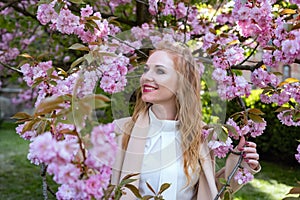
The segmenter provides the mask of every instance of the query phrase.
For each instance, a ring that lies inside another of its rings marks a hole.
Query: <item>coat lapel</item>
[[[140,173],[144,156],[144,152],[145,146],[146,141],[149,130],[149,118],[148,113],[138,117],[137,121],[134,126],[131,135],[128,145],[127,151],[125,152],[123,165],[122,166],[120,180],[121,180],[126,176],[130,174]],[[136,199],[136,198],[131,191],[130,192],[127,188],[125,189],[126,195],[122,195],[122,199]],[[135,185],[138,189],[139,184],[140,175],[131,178],[138,179],[131,184]]]
[[[201,164],[201,170],[198,189],[197,200],[213,200],[217,194],[218,193],[217,188],[215,182],[215,173],[214,160],[213,160],[206,142],[205,141],[202,145],[200,152]]]

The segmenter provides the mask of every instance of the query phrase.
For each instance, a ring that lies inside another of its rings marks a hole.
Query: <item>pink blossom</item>
[[[280,120],[282,124],[289,126],[300,126],[300,120],[296,121],[293,120],[292,112],[290,111],[282,111],[284,112],[280,112],[277,116],[279,120]]]
[[[300,143],[297,148],[297,152],[299,153],[295,154],[296,161],[297,160],[300,164]]]
[[[86,5],[86,7],[85,8],[81,8],[81,13],[80,11],[81,17],[88,17],[93,14],[93,9],[90,5]]]
[[[251,137],[253,137],[254,138],[259,136],[262,135],[266,127],[266,125],[267,125],[265,120],[263,119],[264,122],[260,123],[255,122],[252,120],[248,120],[248,124],[247,125],[249,126],[250,130],[249,130]]]
[[[26,140],[33,140],[37,135],[36,131],[35,130],[33,131],[29,130],[31,131],[26,131],[23,133],[22,134],[23,128],[27,123],[30,123],[28,122],[23,123],[25,124],[20,124],[16,127],[16,131],[20,136],[21,137]]]
[[[230,66],[235,65],[243,61],[244,57],[244,50],[242,48],[238,47],[234,46],[236,47],[232,47],[227,49],[226,50],[224,54],[226,56]]]
[[[115,137],[114,132],[114,125],[112,124],[108,124],[106,125],[94,127],[91,133],[91,142],[94,146],[89,150],[88,157],[85,163],[89,166],[98,169],[102,167],[103,165],[110,166],[113,164],[115,157],[116,150],[117,146],[115,141],[114,138]]]
[[[213,71],[212,76],[212,78],[217,81],[220,82],[227,81],[228,78],[226,70],[225,70],[221,68],[217,68]]]
[[[77,140],[61,140],[63,141],[58,141],[56,145],[57,156],[62,159],[66,162],[70,162],[73,158],[75,154],[79,151],[79,145]]]
[[[61,10],[57,19],[57,25],[56,23],[57,29],[57,30],[61,32],[62,33],[70,34],[74,33],[74,32],[79,25],[79,17],[71,13],[72,12],[68,9],[61,9]]]
[[[177,4],[177,8],[175,10],[176,18],[179,19],[185,17],[187,14],[187,7],[183,4],[185,3],[181,2]]]
[[[93,175],[88,178],[88,180],[86,180],[86,192],[90,195],[94,197],[96,199],[101,199],[104,193],[103,192],[103,186],[101,181],[101,175],[99,174],[95,175]]]
[[[233,147],[232,142],[232,140],[228,137],[226,141],[227,142],[219,141],[212,140],[208,142],[208,147],[213,150],[214,154],[219,158],[224,158]]]
[[[53,162],[48,165],[47,171],[50,175],[54,175],[53,178],[54,181],[60,184],[70,184],[75,181],[78,180],[81,173],[81,172],[80,168],[79,168],[73,164],[69,163],[64,163],[66,164]]]
[[[77,193],[76,189],[72,187],[68,184],[63,184],[58,188],[58,192],[56,192],[56,198],[59,200],[71,200],[75,198],[73,197],[75,197]]]
[[[51,133],[50,132],[46,132],[42,134],[33,139],[33,142],[30,143],[29,148],[28,158],[31,162],[35,164],[46,163],[50,163],[56,156],[55,146],[56,142],[53,138]]]
[[[292,54],[293,55],[298,53],[300,49],[300,44],[299,44],[293,40],[284,40],[282,43],[282,51],[288,54]]]
[[[43,26],[44,25],[45,25],[51,21],[55,20],[58,16],[58,15],[54,9],[54,4],[52,3],[48,4],[42,4],[38,6],[37,14],[37,18]]]
[[[245,168],[241,169],[243,168],[239,168],[238,172],[235,174],[234,178],[240,185],[245,184],[253,180],[254,178],[254,176]]]
[[[149,2],[149,13],[152,15],[156,15],[157,11],[158,11],[158,7],[157,6],[159,0],[151,0],[147,1]]]

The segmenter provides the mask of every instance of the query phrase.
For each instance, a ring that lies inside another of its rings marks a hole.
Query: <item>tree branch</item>
[[[19,7],[17,6],[19,5],[13,4],[10,6],[16,11],[23,14],[24,16],[28,16],[36,20],[37,20],[36,16],[25,9],[23,9]]]
[[[146,58],[148,58],[148,56],[142,51],[138,49],[137,49],[131,45],[116,37],[111,35],[108,36],[110,37],[117,40],[122,43],[132,48],[141,54]]]
[[[260,61],[255,65],[250,66],[252,65],[236,65],[231,67],[231,69],[246,70],[248,70],[252,72],[256,69],[260,68],[263,64],[263,61]]]
[[[245,62],[249,60],[249,59],[254,53],[258,47],[259,45],[259,43],[257,43],[255,47],[251,52],[249,56],[242,61],[239,65],[241,65],[245,63]]]
[[[41,172],[42,182],[43,192],[44,200],[48,200],[47,187],[48,189],[46,178],[46,173],[47,167],[43,162],[41,165]]]
[[[0,61],[0,64],[4,66],[4,67],[19,73],[22,74],[21,70],[18,69],[8,65],[9,64],[6,64]]]
[[[224,192],[227,186],[230,186],[230,182],[232,179],[234,175],[239,168],[243,159],[243,154],[241,153],[239,157],[239,159],[233,170],[231,172],[227,179],[226,184],[222,186],[221,190],[218,193],[214,199],[214,200],[218,200],[223,192]]]
[[[2,11],[7,8],[10,7],[12,6],[10,5],[14,5],[13,4],[18,2],[18,0],[14,0],[16,1],[7,2],[9,3],[5,2],[4,0],[4,3],[7,3],[7,4],[0,8],[0,11]]]

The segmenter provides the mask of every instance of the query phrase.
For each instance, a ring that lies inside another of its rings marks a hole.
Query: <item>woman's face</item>
[[[176,97],[175,96],[176,90],[177,92],[178,75],[174,67],[173,59],[169,54],[164,51],[155,51],[148,59],[146,63],[144,68],[144,72],[140,80],[141,87],[142,91],[142,101],[147,102],[154,104],[162,104],[160,105],[169,104],[175,104]]]

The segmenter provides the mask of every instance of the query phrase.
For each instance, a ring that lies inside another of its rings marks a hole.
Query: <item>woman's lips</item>
[[[143,92],[151,92],[157,90],[157,88],[153,86],[149,85],[143,85]]]

